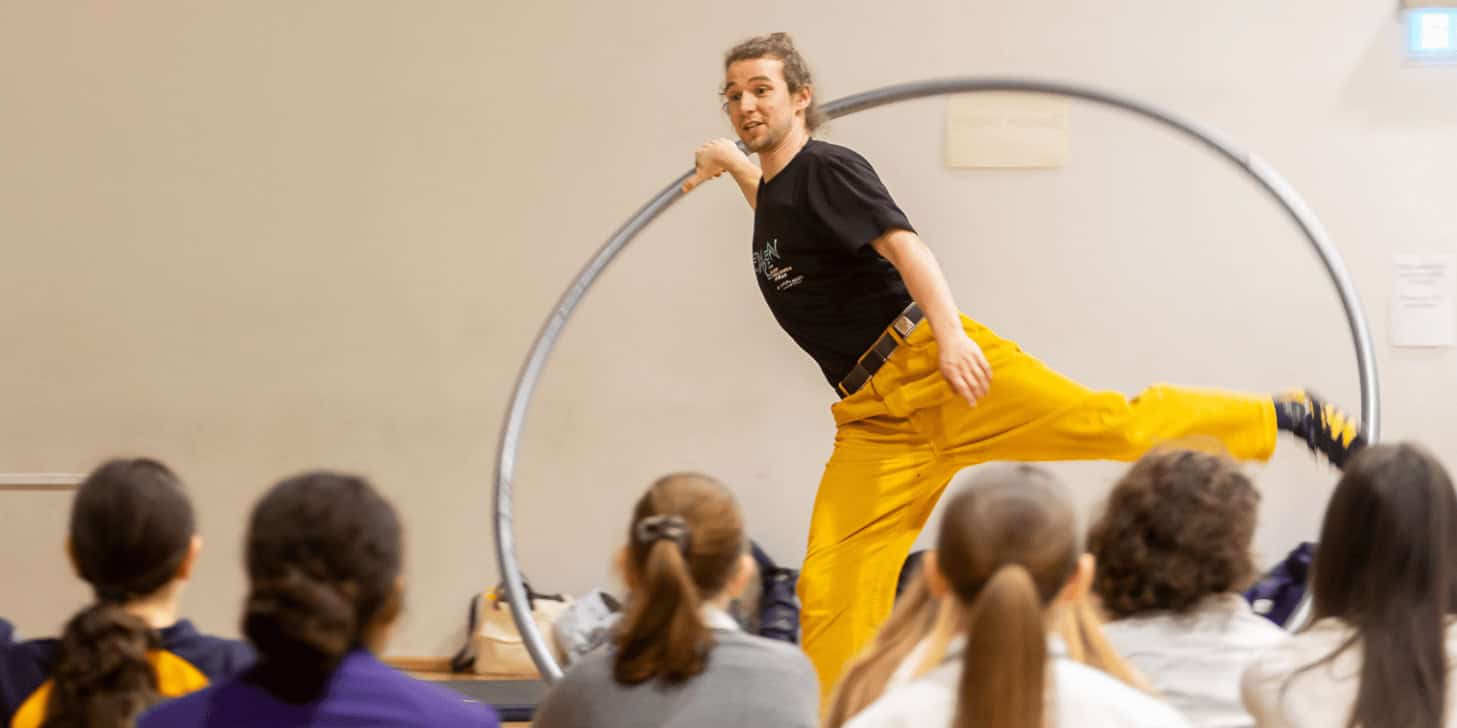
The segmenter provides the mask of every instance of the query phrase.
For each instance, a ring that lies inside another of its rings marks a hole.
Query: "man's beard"
[[[775,128],[764,123],[765,134],[755,143],[745,141],[745,145],[751,153],[761,153],[765,151],[770,150],[779,145],[787,137],[788,128]]]

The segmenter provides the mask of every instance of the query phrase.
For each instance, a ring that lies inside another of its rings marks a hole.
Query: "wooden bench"
[[[384,662],[418,679],[436,682],[462,683],[469,682],[491,682],[498,683],[516,681],[523,683],[523,689],[527,688],[527,683],[538,683],[540,679],[538,673],[521,674],[481,675],[473,673],[458,673],[450,671],[449,658],[417,657],[385,657]],[[506,722],[503,726],[519,728],[529,728],[530,722]],[[467,695],[473,694],[468,685],[452,685],[453,688]]]

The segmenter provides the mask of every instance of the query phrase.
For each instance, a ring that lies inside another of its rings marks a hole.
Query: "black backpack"
[[[1301,626],[1288,624],[1305,598],[1309,585],[1309,576],[1314,557],[1316,545],[1311,542],[1302,542],[1278,564],[1259,578],[1243,595],[1251,604],[1253,611],[1277,625],[1288,628]]]
[[[799,644],[800,616],[800,605],[796,592],[799,570],[778,566],[759,545],[751,541],[752,555],[759,568],[761,580],[761,593],[758,614],[758,632],[760,636],[793,644]]]

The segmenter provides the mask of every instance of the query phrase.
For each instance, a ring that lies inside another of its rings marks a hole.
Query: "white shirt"
[[[914,673],[921,667],[931,647],[931,637],[921,639],[903,659],[896,669],[888,679],[884,690],[888,691],[910,681],[915,677]],[[959,654],[964,647],[966,636],[959,634],[947,641],[944,651],[948,654]]]
[[[737,621],[724,610],[713,604],[706,603],[700,606],[699,614],[704,624],[711,629],[735,631],[739,631],[740,627]]]
[[[1055,636],[1049,636],[1049,686],[1053,723],[1056,728],[1189,728],[1190,724],[1169,706],[1100,671],[1068,659],[1062,641]],[[878,700],[847,722],[845,728],[939,728],[950,725],[955,713],[963,661],[959,650],[950,653],[945,661],[918,679],[891,689]]]
[[[1242,694],[1244,703],[1260,728],[1338,728],[1345,725],[1353,707],[1358,688],[1363,656],[1359,643],[1350,647],[1332,662],[1291,677],[1302,668],[1320,661],[1329,655],[1353,635],[1353,631],[1343,620],[1328,618],[1319,621],[1284,644],[1268,652],[1245,672],[1242,682]],[[1449,670],[1447,678],[1448,703],[1444,723],[1447,728],[1457,728],[1457,671]],[[1446,636],[1446,652],[1450,663],[1453,656],[1457,656],[1457,624],[1450,624]]]
[[[1199,728],[1250,728],[1255,723],[1240,701],[1240,678],[1246,668],[1262,653],[1289,640],[1292,635],[1252,611],[1247,602],[1236,593],[1208,597],[1189,614],[1160,613],[1123,619],[1105,624],[1102,629],[1117,653],[1138,670],[1163,697]]]

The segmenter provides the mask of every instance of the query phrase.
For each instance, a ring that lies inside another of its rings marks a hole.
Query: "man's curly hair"
[[[1089,548],[1098,561],[1093,587],[1110,618],[1117,619],[1154,611],[1189,613],[1205,596],[1243,590],[1256,575],[1251,549],[1260,497],[1250,479],[1228,457],[1184,450],[1171,450],[1151,453],[1137,462],[1113,487],[1102,515],[1089,532]]]

